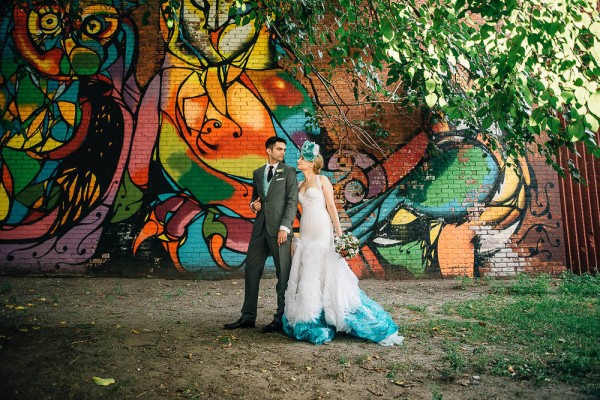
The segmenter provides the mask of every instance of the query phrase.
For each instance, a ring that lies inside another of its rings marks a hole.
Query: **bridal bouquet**
[[[334,242],[335,246],[335,251],[343,258],[349,259],[352,258],[358,254],[359,248],[360,243],[358,239],[350,234],[343,234],[340,236],[335,238]]]

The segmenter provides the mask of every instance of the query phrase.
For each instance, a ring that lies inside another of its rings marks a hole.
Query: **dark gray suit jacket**
[[[264,225],[269,236],[277,236],[280,226],[285,226],[291,231],[289,235],[293,235],[293,231],[292,227],[298,206],[298,186],[295,169],[283,163],[279,163],[270,184],[268,194],[264,195],[264,177],[266,164],[255,170],[253,174],[253,191],[251,201],[261,198],[262,208],[256,215],[255,222],[253,226],[252,235],[260,235]]]

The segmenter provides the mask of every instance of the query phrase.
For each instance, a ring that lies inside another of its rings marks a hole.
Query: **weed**
[[[404,306],[406,307],[406,308],[414,312],[423,313],[426,311],[426,307],[414,305],[408,304]]]
[[[178,297],[182,295],[183,293],[183,289],[179,288],[178,287],[175,293],[171,293],[169,292],[165,293],[165,297],[167,300],[171,300],[174,297]]]
[[[343,367],[348,367],[351,365],[348,362],[346,357],[344,356],[340,356],[338,359],[339,364]]]
[[[441,370],[442,375],[444,379],[450,380],[454,379],[462,373],[466,365],[466,361],[456,343],[449,340],[445,339],[443,343],[443,347],[446,354],[444,360],[447,364],[447,366]]]
[[[118,284],[120,285],[113,287],[112,291],[118,296],[123,296],[125,294],[123,288],[122,284]]]
[[[1,286],[0,287],[0,294],[5,294],[11,291],[12,289],[12,284],[9,282],[3,282]]]
[[[600,334],[600,311],[597,300],[599,279],[595,277],[565,275],[559,280],[553,280],[546,276],[541,275],[537,277],[519,277],[512,282],[503,282],[493,294],[476,300],[448,303],[444,307],[445,313],[456,318],[467,318],[479,322],[467,324],[460,320],[452,322],[448,320],[438,319],[428,321],[429,326],[438,326],[437,336],[443,333],[444,337],[460,336],[461,342],[475,347],[473,352],[467,355],[466,363],[473,369],[535,381],[560,380],[567,382],[580,382],[600,373],[600,351],[597,345]],[[450,364],[444,374],[451,376],[452,372],[461,368],[461,360],[456,350],[451,347],[446,347],[446,361]],[[480,343],[486,343],[485,349]],[[558,286],[558,290],[550,289]]]
[[[371,358],[372,357],[368,354],[364,354],[356,358],[356,364],[360,366],[365,366]]]
[[[401,363],[397,362],[396,363],[392,363],[387,366],[387,372],[386,377],[390,379],[393,379],[397,373],[403,371],[407,369],[407,367]]]
[[[548,274],[541,274],[534,277],[527,274],[519,274],[515,279],[508,281],[497,281],[491,285],[493,292],[516,295],[534,295],[541,296],[548,293],[550,290],[550,286],[552,279]]]
[[[596,296],[596,297],[600,296],[600,275],[596,276],[593,276],[586,273],[581,275],[575,275],[569,271],[570,272],[564,272],[560,277],[561,281],[559,289],[560,292],[566,294],[577,295],[589,297]]]
[[[432,400],[443,400],[443,396],[441,392],[438,387],[433,387],[431,388],[432,394]]]

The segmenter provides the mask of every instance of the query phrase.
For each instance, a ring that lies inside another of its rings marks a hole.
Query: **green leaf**
[[[587,104],[589,111],[598,117],[600,117],[600,92],[594,92],[588,99]]]
[[[107,386],[115,383],[115,379],[113,378],[102,378],[94,376],[93,378],[93,382],[97,385],[102,386]]]
[[[600,127],[599,122],[597,118],[590,114],[586,114],[588,115],[585,115],[585,121],[589,128],[592,132],[598,132],[598,131]]]
[[[380,27],[383,38],[383,42],[386,43],[392,41],[395,35],[390,22],[388,18],[383,18],[381,23],[381,27]]]
[[[570,136],[571,137],[571,141],[578,141],[585,135],[585,131],[584,126],[582,122],[582,120],[578,120],[567,127],[567,132]]]
[[[427,79],[425,83],[427,92],[430,93],[434,91],[436,86],[436,84],[434,80],[432,79]]]
[[[589,30],[596,38],[600,39],[600,22],[595,22],[590,25]]]
[[[492,126],[493,122],[492,118],[491,116],[487,116],[483,119],[482,124],[482,129],[485,130],[489,129]]]
[[[555,117],[552,117],[547,120],[548,126],[551,131],[556,133],[560,131],[561,124],[559,119]]]
[[[536,109],[532,111],[530,119],[535,123],[531,125],[537,125],[543,120],[545,115],[545,111],[543,109],[539,108]]]
[[[432,92],[425,97],[426,103],[431,109],[436,103],[438,98],[437,94]]]

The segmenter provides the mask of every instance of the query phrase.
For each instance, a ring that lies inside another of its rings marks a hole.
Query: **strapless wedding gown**
[[[300,238],[295,238],[295,248],[288,285],[285,295],[285,310],[283,318],[284,332],[295,339],[321,344],[332,340],[336,332],[342,332],[386,346],[401,345],[404,338],[398,335],[398,327],[387,312],[376,302],[368,297],[359,287],[357,278],[343,258],[339,257],[334,248],[332,223],[326,208],[324,196],[320,187],[310,188],[299,194],[299,200],[302,207],[302,215],[300,223]]]

